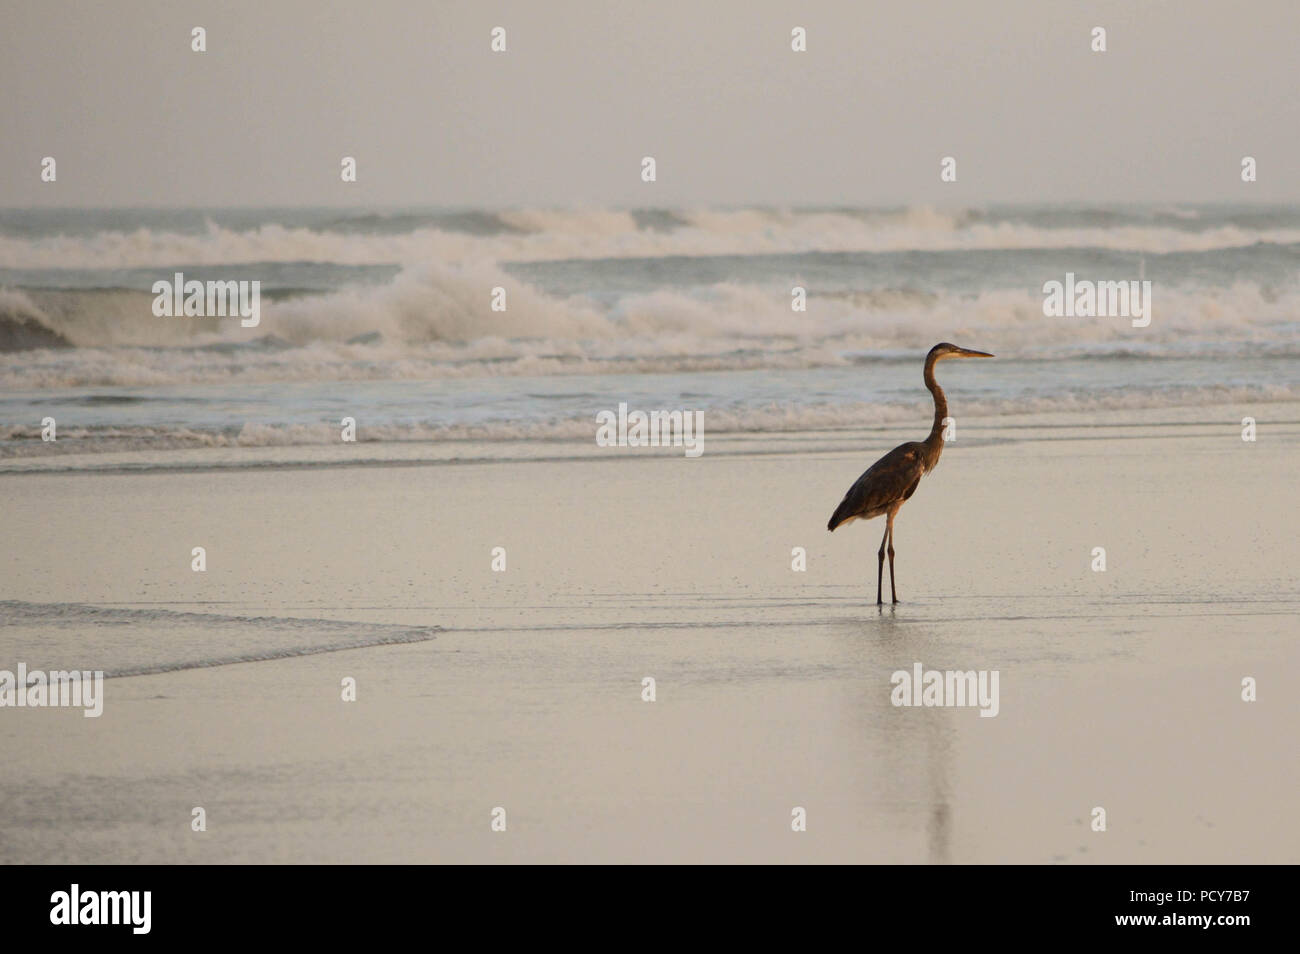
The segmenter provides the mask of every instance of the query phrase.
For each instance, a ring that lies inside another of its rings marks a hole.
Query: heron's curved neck
[[[926,362],[924,370],[924,378],[925,384],[932,394],[935,402],[935,410],[934,421],[931,432],[924,443],[936,452],[942,449],[943,441],[944,420],[948,415],[948,409],[944,392],[935,379],[934,368],[936,362],[932,359]]]

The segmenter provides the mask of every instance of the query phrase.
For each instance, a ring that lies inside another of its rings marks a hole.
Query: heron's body
[[[937,466],[944,444],[944,420],[948,414],[946,398],[934,377],[934,365],[941,360],[960,357],[993,357],[988,353],[966,350],[945,342],[935,346],[927,355],[923,380],[935,399],[935,412],[932,430],[924,441],[904,443],[895,448],[872,465],[850,488],[828,522],[830,531],[859,519],[866,520],[883,515],[888,518],[879,553],[877,603],[882,604],[883,565],[886,551],[889,555],[892,601],[897,604],[893,562],[894,553],[892,536],[894,518],[902,504],[914,494],[922,477]]]

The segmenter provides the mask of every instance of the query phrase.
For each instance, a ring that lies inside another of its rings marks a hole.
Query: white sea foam
[[[0,354],[0,387],[14,389],[214,383],[233,381],[400,379],[843,366],[871,355],[919,352],[939,340],[971,341],[1007,357],[1050,358],[1109,353],[1141,354],[1149,357],[1236,354],[1296,354],[1300,349],[1294,325],[1300,310],[1300,291],[1285,292],[1244,282],[1225,288],[1157,288],[1151,327],[1134,330],[1125,320],[1044,318],[1040,296],[1023,290],[993,289],[972,296],[949,294],[824,296],[807,313],[793,314],[782,291],[726,283],[687,292],[669,289],[621,297],[612,308],[600,309],[587,299],[550,297],[491,266],[422,266],[406,270],[388,285],[348,288],[329,294],[265,303],[258,339],[241,328],[193,319],[126,320],[125,315],[148,308],[148,295],[123,291],[95,293],[5,293],[0,308],[40,324],[78,347],[66,350]],[[506,287],[510,307],[504,312],[492,312],[485,288]]]

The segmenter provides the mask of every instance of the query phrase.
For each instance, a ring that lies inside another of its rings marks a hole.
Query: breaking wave
[[[793,320],[787,291],[726,283],[687,290],[669,288],[625,294],[608,303],[549,295],[492,265],[409,267],[387,285],[347,287],[327,294],[263,301],[261,325],[253,331],[227,319],[153,318],[148,293],[121,290],[0,292],[0,348],[16,353],[0,354],[0,387],[18,389],[283,381],[402,379],[839,367],[868,357],[923,351],[939,339],[974,340],[1002,355],[1043,359],[1114,354],[1178,357],[1229,354],[1295,355],[1300,353],[1300,292],[1243,281],[1228,287],[1156,289],[1151,324],[1138,333],[1125,318],[1045,318],[1041,296],[1019,289],[990,289],[974,294],[899,289],[823,295]],[[494,312],[485,289],[504,287],[510,307]]]

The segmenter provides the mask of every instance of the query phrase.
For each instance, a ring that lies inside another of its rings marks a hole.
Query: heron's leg
[[[878,552],[878,578],[877,605],[883,605],[882,592],[884,563],[886,550],[886,544],[889,534],[889,527],[888,524]]]
[[[895,582],[894,559],[895,550],[893,544],[893,525],[895,513],[891,512],[888,517],[886,530],[888,541],[888,547],[887,551],[889,559],[889,566],[891,581],[891,597],[894,604],[899,602],[896,595]]]

